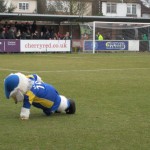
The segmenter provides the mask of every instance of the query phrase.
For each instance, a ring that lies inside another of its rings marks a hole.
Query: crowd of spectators
[[[61,34],[58,32],[54,32],[54,29],[50,27],[46,27],[45,25],[41,26],[40,30],[34,20],[32,24],[31,24],[27,22],[24,24],[25,23],[18,24],[18,22],[15,22],[15,24],[8,24],[8,22],[5,22],[5,24],[0,25],[0,39],[55,39],[53,40],[63,39],[67,40],[71,38],[70,37],[69,32],[64,33],[66,34]]]

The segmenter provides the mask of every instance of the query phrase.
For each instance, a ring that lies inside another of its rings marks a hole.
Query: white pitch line
[[[5,71],[14,72],[18,72],[33,73],[56,73],[71,72],[93,72],[108,71],[120,71],[135,70],[149,70],[150,68],[118,68],[108,69],[110,68],[106,69],[100,69],[86,70],[48,70],[44,71],[46,70],[36,71],[32,71],[18,70],[13,69],[3,68],[0,67],[0,70]]]
[[[30,72],[28,71],[16,70],[14,69],[2,68],[0,66],[0,70],[4,71],[8,71],[19,72],[28,72],[26,73]]]

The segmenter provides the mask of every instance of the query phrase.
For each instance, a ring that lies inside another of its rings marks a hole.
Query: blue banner
[[[95,41],[94,43],[94,47],[96,51],[101,50],[128,50],[128,41]],[[93,50],[93,41],[85,41],[84,44],[84,50]]]

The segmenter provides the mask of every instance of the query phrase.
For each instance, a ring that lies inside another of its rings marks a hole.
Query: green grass
[[[0,149],[3,150],[149,150],[150,146],[150,53],[101,53],[99,54],[19,54],[1,54],[0,57],[0,132]],[[4,97],[3,82],[6,75],[20,71],[26,74],[35,73],[39,74],[45,82],[53,84],[61,94],[74,99],[76,102],[77,111],[75,115],[56,114],[47,118],[42,112],[42,111],[33,107],[31,109],[31,115],[29,121],[23,121],[19,119],[19,115],[22,104],[20,103],[15,105],[12,100],[8,100]]]

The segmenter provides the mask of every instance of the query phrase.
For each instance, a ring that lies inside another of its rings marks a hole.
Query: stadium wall
[[[88,51],[93,51],[93,44],[95,41],[94,47],[95,47],[94,51],[150,51],[150,42],[149,40],[145,41],[137,40],[112,40],[94,41],[94,42],[91,40],[58,40],[24,40],[0,39],[0,53],[9,53],[31,52],[71,52],[72,50],[72,48],[79,48],[85,52]]]
[[[148,47],[144,47],[146,45],[143,45],[143,43],[145,44],[146,41],[147,45],[150,43],[150,41],[146,40],[148,41],[132,40],[108,40],[98,41],[96,40],[94,44],[95,44],[93,49],[93,41],[91,40],[85,40],[84,43],[83,47],[83,51],[140,51],[140,47],[143,47],[143,52],[145,48],[145,51],[149,51],[150,49],[148,45]]]
[[[5,53],[6,51],[6,53],[10,52],[8,53],[15,52],[70,52],[71,48],[70,45],[71,47],[71,41],[69,40],[17,40],[3,39],[5,40],[0,40],[0,52]]]

